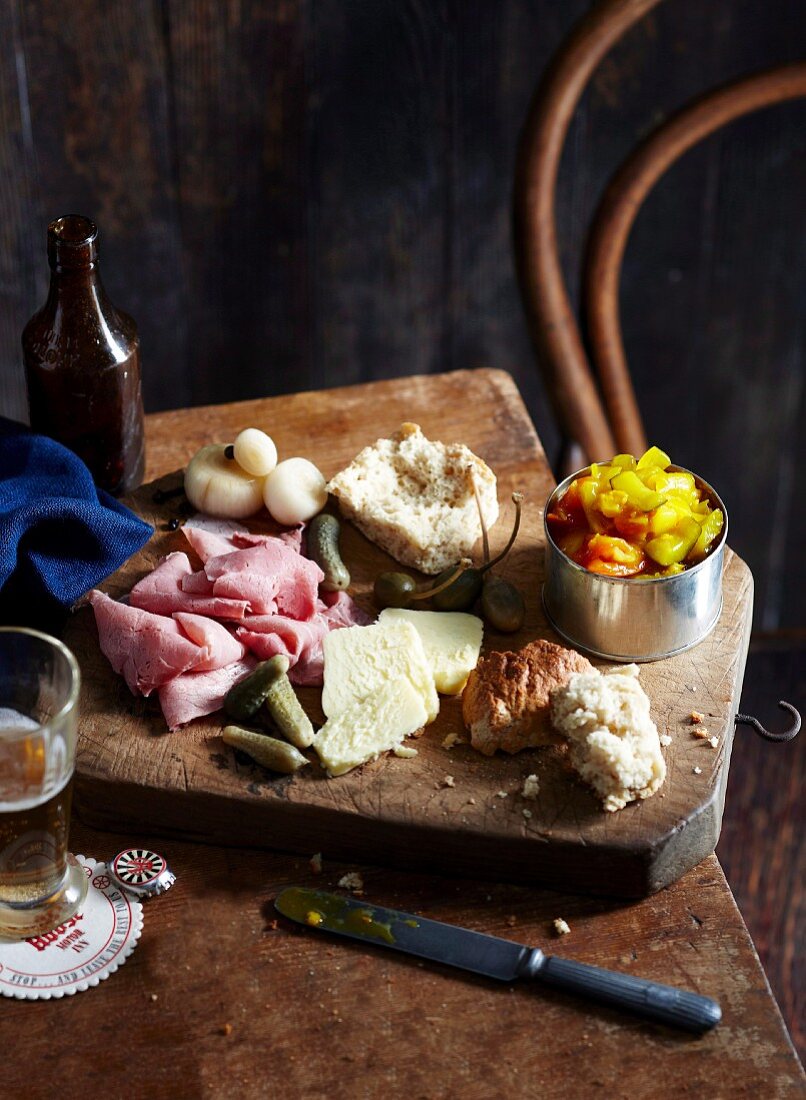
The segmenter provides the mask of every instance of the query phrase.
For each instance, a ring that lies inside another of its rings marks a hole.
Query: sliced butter
[[[402,678],[407,679],[423,700],[428,722],[434,721],[439,709],[433,675],[417,630],[410,623],[401,621],[344,628],[330,633],[324,639],[324,683],[322,706],[327,718],[336,717],[383,686]]]
[[[378,619],[380,623],[407,621],[415,627],[421,639],[432,673],[437,691],[447,695],[456,695],[461,693],[471,672],[478,662],[482,642],[483,628],[482,620],[473,615],[460,612],[439,612],[389,608],[383,611]]]
[[[315,737],[313,745],[323,765],[331,776],[339,776],[387,751],[397,749],[405,738],[426,724],[427,714],[422,695],[405,676],[386,682],[362,700],[355,702],[337,716],[329,719]]]

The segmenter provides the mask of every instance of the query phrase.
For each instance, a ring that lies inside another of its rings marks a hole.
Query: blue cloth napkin
[[[71,450],[46,437],[35,434],[22,424],[0,417],[0,605],[29,611],[32,620],[47,608],[66,608],[119,567],[149,539],[154,529],[94,484],[88,468]]]

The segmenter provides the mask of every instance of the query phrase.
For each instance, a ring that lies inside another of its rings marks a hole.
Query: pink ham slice
[[[246,653],[245,647],[223,625],[208,617],[182,612],[175,612],[173,617],[190,640],[203,649],[207,656],[195,666],[194,672],[212,671],[231,664],[243,658]]]
[[[374,621],[372,616],[368,614],[356,604],[347,592],[341,591],[329,593],[322,592],[319,610],[330,625],[330,629],[360,625],[368,625]]]
[[[275,537],[297,552],[301,552],[303,536],[303,527],[299,526],[282,532],[275,536],[259,535],[246,532],[235,532],[232,536],[233,545],[237,548],[243,548],[265,544]]]
[[[322,640],[331,628],[322,615],[317,614],[309,621],[303,622],[281,615],[247,617],[236,631],[237,636],[255,656],[264,661],[280,653],[288,656],[290,663],[289,678],[292,682],[302,684],[323,684],[323,659]]]
[[[154,690],[182,673],[197,666],[205,657],[205,651],[186,637],[177,623],[170,619],[116,601],[99,591],[92,591],[89,596],[98,630],[100,647],[115,671],[124,677],[132,693],[147,696]]]
[[[310,620],[317,611],[318,584],[324,579],[324,574],[317,564],[302,556],[279,539],[267,538],[263,543],[210,559],[205,566],[205,573],[214,583],[213,592],[217,596],[248,601],[254,614],[258,607],[269,608],[273,602],[278,612],[300,621]],[[268,595],[274,589],[275,597]]]
[[[307,621],[303,622],[282,615],[248,616],[236,630],[237,636],[253,654],[263,660],[278,654],[288,655],[290,663],[289,680],[300,685],[323,685],[323,638],[332,630],[348,626],[368,624],[371,620],[353,601],[346,592],[328,595],[331,607],[318,599],[316,613]]]
[[[256,668],[256,660],[248,657],[211,672],[193,672],[175,676],[159,689],[159,698],[163,713],[170,730],[174,730],[198,717],[203,717],[220,709],[228,690]]]
[[[193,526],[191,522],[187,522],[182,528],[185,537],[194,551],[204,564],[211,558],[232,552],[235,548],[230,536],[204,528]]]
[[[302,540],[302,527],[296,527],[283,532],[276,536],[253,534],[232,524],[223,521],[213,525],[197,526],[191,518],[182,528],[184,534],[191,547],[205,565],[213,557],[226,555],[234,550],[261,545],[274,540],[281,541],[296,552],[300,552]]]
[[[248,601],[240,599],[228,599],[213,595],[195,595],[182,591],[181,580],[193,573],[187,554],[176,552],[170,554],[149,574],[136,584],[131,591],[129,599],[132,606],[158,614],[169,616],[178,611],[230,620],[242,620],[248,608]]]

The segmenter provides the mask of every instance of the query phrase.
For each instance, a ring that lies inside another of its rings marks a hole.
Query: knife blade
[[[646,1019],[700,1034],[713,1027],[721,1020],[721,1008],[709,997],[545,953],[539,949],[471,930],[324,891],[289,886],[276,897],[274,906],[282,915],[306,927],[389,948],[508,983],[520,979],[535,980],[564,991],[588,997],[630,1011]]]

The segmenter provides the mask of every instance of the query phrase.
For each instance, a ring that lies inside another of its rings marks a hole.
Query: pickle
[[[350,574],[341,558],[339,545],[340,525],[337,517],[326,513],[320,513],[312,519],[307,530],[307,542],[308,556],[324,571],[325,577],[320,586],[323,590],[328,592],[346,590],[350,583]]]
[[[271,683],[265,698],[265,705],[277,729],[298,749],[307,748],[312,744],[314,737],[314,729],[309,719],[305,713],[287,676],[283,675]]]
[[[614,477],[611,483],[613,489],[621,491],[627,494],[628,502],[639,511],[648,512],[658,507],[665,501],[661,494],[648,488],[634,472],[628,470]]]
[[[659,467],[664,471],[671,463],[671,459],[666,453],[656,446],[651,446],[637,461],[637,469],[642,469],[646,467]]]
[[[701,526],[695,519],[682,519],[676,529],[657,536],[646,543],[645,550],[648,556],[662,566],[669,566],[683,561],[695,545],[701,534]]]
[[[692,473],[672,468],[668,454],[653,445],[637,460],[632,455],[618,454],[605,463],[592,463],[588,470],[574,479],[546,517],[547,528],[557,543],[570,558],[590,571],[617,577],[672,576],[705,558],[724,528],[724,516],[711,503]]]
[[[224,700],[224,709],[229,716],[239,721],[247,721],[256,713],[265,700],[273,684],[287,673],[289,666],[289,659],[284,655],[277,655],[257,666],[251,674],[230,689]]]
[[[229,725],[224,728],[222,736],[225,743],[244,752],[257,762],[270,770],[286,774],[292,774],[310,762],[294,746],[264,734],[243,729],[237,726]]]

